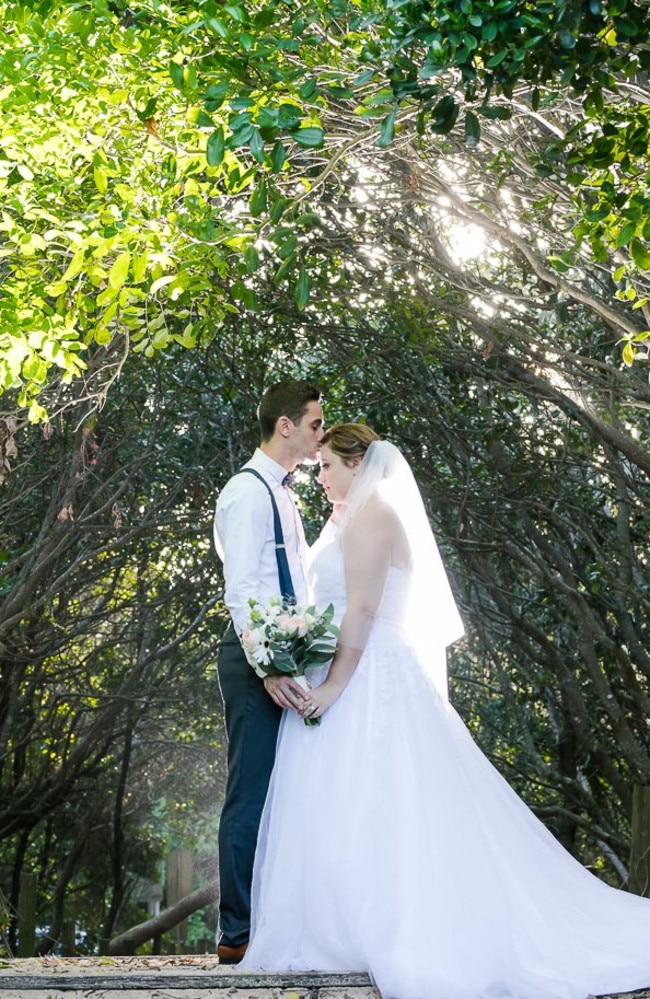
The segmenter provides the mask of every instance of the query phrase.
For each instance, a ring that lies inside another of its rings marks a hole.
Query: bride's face
[[[349,465],[338,455],[333,452],[328,446],[324,445],[321,450],[321,470],[317,480],[323,487],[329,501],[333,504],[342,502],[346,497],[356,473],[358,466],[358,461],[353,466]]]

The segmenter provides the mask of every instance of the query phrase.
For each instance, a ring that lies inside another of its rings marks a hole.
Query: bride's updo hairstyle
[[[368,425],[357,423],[346,423],[333,426],[326,430],[321,441],[321,446],[326,445],[333,453],[341,458],[346,465],[351,465],[356,460],[361,460],[372,443],[381,439]]]

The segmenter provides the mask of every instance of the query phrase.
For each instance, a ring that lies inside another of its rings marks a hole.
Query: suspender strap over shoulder
[[[272,505],[275,542],[275,548],[280,588],[280,592],[284,601],[291,604],[295,604],[296,600],[294,588],[287,557],[279,510],[272,490],[262,475],[255,469],[248,467],[241,469],[241,473],[248,473],[254,475],[267,489]]]

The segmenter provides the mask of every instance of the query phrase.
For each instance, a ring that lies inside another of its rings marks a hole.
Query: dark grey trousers
[[[245,659],[240,643],[233,629],[229,627],[220,646],[218,661],[218,675],[224,705],[228,740],[228,776],[225,800],[220,819],[219,834],[220,916],[220,942],[235,947],[249,940],[252,872],[259,824],[274,761],[278,730],[282,712],[266,693],[262,682]]]

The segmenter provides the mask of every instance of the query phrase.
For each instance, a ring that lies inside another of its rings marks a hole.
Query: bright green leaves
[[[220,217],[212,202],[222,173],[233,191],[246,190],[252,181],[236,161],[226,162],[226,129],[217,109],[233,88],[215,83],[206,95],[196,67],[185,49],[194,14],[142,26],[141,32],[121,27],[113,14],[87,14],[96,36],[75,34],[66,19],[69,6],[55,1],[38,18],[21,19],[15,35],[10,16],[17,7],[5,5],[5,34],[0,42],[0,70],[29,56],[31,72],[6,75],[0,97],[0,192],[4,210],[0,220],[0,254],[3,270],[0,335],[0,392],[11,390],[33,419],[45,411],[36,400],[51,379],[69,382],[80,376],[89,345],[107,346],[120,337],[127,348],[150,355],[174,342],[192,347],[204,322],[216,323],[231,306],[219,282],[227,283],[229,268],[222,243],[237,223]],[[94,349],[96,363],[103,354]]]
[[[575,188],[574,202],[580,217],[574,228],[576,243],[587,242],[595,259],[604,262],[615,251],[619,262],[613,277],[618,285],[617,298],[638,308],[638,300],[634,279],[639,273],[650,270],[650,179],[647,173],[647,159],[650,148],[650,112],[647,106],[634,103],[630,106],[620,100],[601,105],[596,102],[590,102],[588,119],[570,132],[561,149],[571,168],[566,180]],[[548,167],[552,173],[556,169],[552,160]]]
[[[0,333],[0,391],[17,389],[17,402],[28,410],[27,417],[33,423],[47,418],[46,410],[37,402],[37,396],[46,384],[52,367],[58,368],[65,383],[80,375],[86,366],[79,354],[83,347],[77,338],[75,330],[56,314],[49,317],[33,306],[26,306],[12,316],[10,303],[6,302],[1,311],[1,319],[5,332]]]
[[[117,291],[122,287],[126,280],[128,275],[131,262],[131,253],[128,251],[124,251],[117,256],[110,268],[108,275],[108,282],[111,289]]]
[[[622,356],[624,363],[628,366],[632,366],[639,355],[644,358],[647,358],[648,342],[650,339],[650,331],[645,330],[637,334],[628,334],[619,342],[623,343]]]
[[[540,157],[540,175],[568,183],[579,220],[574,235],[604,261],[615,247],[630,274],[648,270],[650,194],[641,165],[647,155],[649,127],[644,106],[615,115],[607,89],[611,73],[642,68],[646,19],[636,1],[587,4],[534,3],[510,0],[385,0],[380,8],[339,0],[334,5],[318,0],[282,5],[203,2],[168,6],[164,17],[126,25],[107,7],[97,3],[82,15],[60,0],[50,0],[38,20],[10,2],[7,35],[0,43],[0,191],[6,218],[0,225],[3,290],[18,337],[0,379],[33,399],[53,366],[72,378],[87,345],[116,343],[119,337],[147,357],[175,342],[188,346],[207,336],[227,310],[259,307],[252,284],[263,278],[292,295],[298,308],[308,308],[319,278],[310,241],[312,224],[300,219],[300,205],[316,205],[333,169],[343,165],[349,149],[383,158],[383,150],[403,139],[443,149],[464,138],[466,154],[512,115],[510,95],[515,84],[543,118],[551,84],[575,88],[589,124]],[[35,347],[29,337],[36,332],[44,338]]]
[[[246,146],[254,162],[276,173],[281,171],[288,159],[287,141],[293,140],[299,147],[317,149],[324,147],[325,133],[321,125],[312,123],[301,116],[300,107],[284,102],[277,110],[264,105],[255,106],[251,99],[246,97],[238,101],[230,100],[231,112],[227,119],[227,124],[218,126],[209,137],[206,149],[206,157],[210,166],[219,167],[223,162],[226,151],[240,152]],[[238,104],[245,108],[239,111]]]

